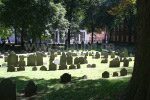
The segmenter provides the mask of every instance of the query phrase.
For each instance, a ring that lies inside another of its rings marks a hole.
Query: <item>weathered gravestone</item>
[[[60,78],[60,82],[64,84],[70,82],[71,82],[71,75],[67,73],[64,73]]]
[[[79,57],[79,62],[80,64],[84,64],[85,60],[84,57]]]
[[[43,65],[43,54],[39,52],[36,53],[36,58],[37,66],[39,66]]]
[[[97,59],[101,58],[100,57],[100,55],[97,51],[95,57]]]
[[[109,78],[109,72],[106,71],[102,73],[102,78]]]
[[[37,94],[37,85],[31,80],[29,81],[28,82],[25,88],[25,97],[30,97]]]
[[[67,69],[67,65],[63,64],[65,65],[60,65],[59,68],[59,70],[63,70]]]
[[[127,75],[127,71],[124,67],[120,72],[120,76],[126,76]]]
[[[81,68],[80,64],[77,64],[77,69],[80,69]]]
[[[124,67],[128,67],[129,65],[129,60],[125,60],[123,65]]]
[[[19,56],[20,59],[18,63],[19,67],[22,66],[24,67],[25,65],[24,57],[25,58],[24,56]]]
[[[23,66],[19,66],[19,68],[17,68],[17,71],[25,71],[25,67]]]
[[[113,72],[113,77],[115,77],[119,76],[117,72]]]
[[[111,52],[111,58],[115,58],[115,52]]]
[[[120,61],[115,59],[111,61],[110,60],[110,65],[108,66],[112,68],[115,67],[120,67]]]
[[[43,71],[47,71],[47,68],[45,66],[41,66],[40,70]]]
[[[52,62],[49,66],[49,70],[52,71],[58,70],[57,69],[57,65],[53,63]]]
[[[73,64],[73,57],[70,55],[68,55],[67,58],[67,64],[69,65]]]
[[[32,66],[32,71],[37,71],[37,67],[35,65],[33,68]]]
[[[62,56],[60,58],[60,65],[66,65],[67,60],[66,55],[65,53],[62,53]]]
[[[74,60],[74,64],[79,64],[80,62],[78,57],[77,56]]]
[[[75,65],[71,65],[70,64],[69,69],[76,69],[76,66]]]
[[[15,72],[15,68],[12,64],[11,66],[8,66],[7,71],[8,72]]]
[[[29,55],[27,58],[27,66],[36,66],[36,56],[34,55]]]
[[[8,57],[8,66],[14,65],[13,66],[17,67],[18,63],[18,56],[13,52],[12,51]]]
[[[16,84],[15,84],[9,79],[5,79],[1,81],[0,86],[0,100],[16,100]]]

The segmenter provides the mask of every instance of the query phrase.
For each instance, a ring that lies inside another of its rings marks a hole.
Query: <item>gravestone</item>
[[[89,65],[88,63],[87,68],[91,68],[92,67],[90,63]]]
[[[52,71],[58,70],[57,69],[57,65],[53,63],[52,62],[49,66],[49,70]]]
[[[47,71],[47,68],[45,66],[41,66],[40,70],[43,71]]]
[[[102,73],[102,78],[109,78],[109,72],[106,71]]]
[[[127,75],[127,71],[124,67],[120,72],[120,76],[126,76]]]
[[[80,64],[77,64],[77,69],[80,69],[81,68]]]
[[[88,79],[87,75],[83,75],[85,76],[82,76],[82,79]]]
[[[12,64],[11,66],[8,66],[7,71],[8,72],[15,72],[15,68]]]
[[[27,66],[36,66],[36,56],[34,55],[29,55],[27,58]]]
[[[67,64],[69,65],[73,64],[73,57],[70,55],[68,55],[67,58]]]
[[[31,80],[29,81],[28,81],[27,85],[25,87],[25,97],[30,97],[37,94],[37,85]]]
[[[1,81],[0,84],[0,100],[16,100],[16,84],[15,84],[9,79],[5,79]]]
[[[113,72],[113,77],[115,77],[119,76],[117,72]]]
[[[129,65],[129,60],[125,60],[123,65],[124,67],[128,67]]]
[[[25,71],[25,67],[23,66],[19,66],[19,68],[17,68],[17,71]]]
[[[13,66],[17,67],[18,63],[18,56],[13,52],[12,51],[8,57],[8,66],[14,65]]]
[[[35,65],[33,68],[32,66],[32,71],[37,71],[37,67]]]
[[[64,84],[70,82],[71,82],[71,75],[67,73],[64,73],[60,78],[60,82]]]
[[[63,51],[61,58],[60,56],[60,65],[66,65],[67,60],[66,55]]]
[[[19,56],[20,59],[18,63],[19,67],[22,66],[24,67],[25,65],[24,57],[25,58],[24,56]]]
[[[36,58],[37,66],[39,66],[43,65],[43,54],[39,52],[36,53]]]
[[[95,57],[97,59],[101,58],[100,57],[100,55],[97,51]]]
[[[111,54],[111,58],[115,58],[115,52],[112,52]]]
[[[91,68],[92,66],[92,68],[96,68],[96,64],[92,64]]]
[[[70,64],[69,69],[76,69],[76,66],[75,65],[71,65]]]
[[[67,65],[60,65],[59,68],[59,70],[63,70],[67,69]]]
[[[78,57],[77,56],[74,60],[74,64],[79,64],[80,62]]]
[[[84,64],[85,60],[84,61],[84,57],[79,57],[79,62],[80,64]]]
[[[111,61],[110,62],[109,67],[111,68],[120,67],[120,61],[119,61],[115,59]]]

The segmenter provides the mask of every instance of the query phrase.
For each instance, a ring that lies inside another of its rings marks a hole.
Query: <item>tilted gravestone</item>
[[[0,99],[3,100],[16,100],[16,84],[15,84],[9,79],[5,79],[1,81],[0,84]]]
[[[110,63],[109,67],[113,68],[116,67],[120,67],[120,61],[113,59],[115,60],[110,61]]]
[[[27,85],[25,87],[25,97],[30,97],[37,94],[37,85],[31,80],[29,81],[28,81]]]
[[[40,70],[43,71],[47,71],[47,68],[45,66],[41,66]]]
[[[49,66],[49,70],[52,71],[58,70],[57,69],[57,65],[53,63],[52,62]]]
[[[43,54],[39,52],[36,53],[36,58],[37,66],[39,66],[43,65]]]
[[[60,78],[60,82],[64,84],[70,82],[71,82],[71,75],[67,73],[64,73]]]
[[[102,78],[109,78],[109,72],[106,71],[102,73]]]
[[[8,66],[14,65],[13,66],[17,67],[18,63],[18,56],[13,52],[12,51],[8,57]]]
[[[12,65],[10,66],[8,66],[7,71],[8,72],[15,72],[16,70],[14,66]]]
[[[115,77],[119,76],[117,72],[113,72],[113,77]]]
[[[29,55],[27,58],[27,66],[36,66],[36,56],[34,55]]]
[[[124,67],[120,72],[120,76],[126,76],[127,75],[127,71]]]
[[[70,64],[69,69],[76,69],[76,66],[75,65],[71,65]]]

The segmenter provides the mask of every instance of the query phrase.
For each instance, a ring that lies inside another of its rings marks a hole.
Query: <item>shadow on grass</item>
[[[37,98],[31,100],[119,100],[119,97],[123,90],[127,87],[129,79],[129,78],[118,79],[108,80],[101,79],[95,80],[82,80],[81,78],[73,77],[72,82],[67,84],[61,84],[59,83],[59,79],[43,80],[45,79],[33,79],[36,84],[37,84],[38,88],[38,92],[40,96]],[[16,82],[17,90],[17,94],[21,93],[27,83],[30,79],[26,77],[12,77],[10,78],[15,84]],[[0,78],[0,82],[3,79],[5,78]]]

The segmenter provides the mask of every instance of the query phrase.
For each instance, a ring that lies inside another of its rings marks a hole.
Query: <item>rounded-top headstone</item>
[[[120,72],[120,76],[126,76],[127,75],[127,71],[124,67]]]
[[[109,78],[109,72],[105,71],[106,72],[102,73],[102,78]]]
[[[44,66],[43,66],[39,69],[42,71],[47,71],[47,68]]]
[[[0,100],[16,100],[16,84],[15,84],[9,79],[5,79],[1,81],[0,86]]]
[[[31,79],[27,84],[25,88],[25,97],[29,97],[35,95],[37,92],[37,87],[33,81]]]
[[[60,78],[60,82],[65,84],[66,83],[71,82],[71,75],[67,73],[64,73]]]

